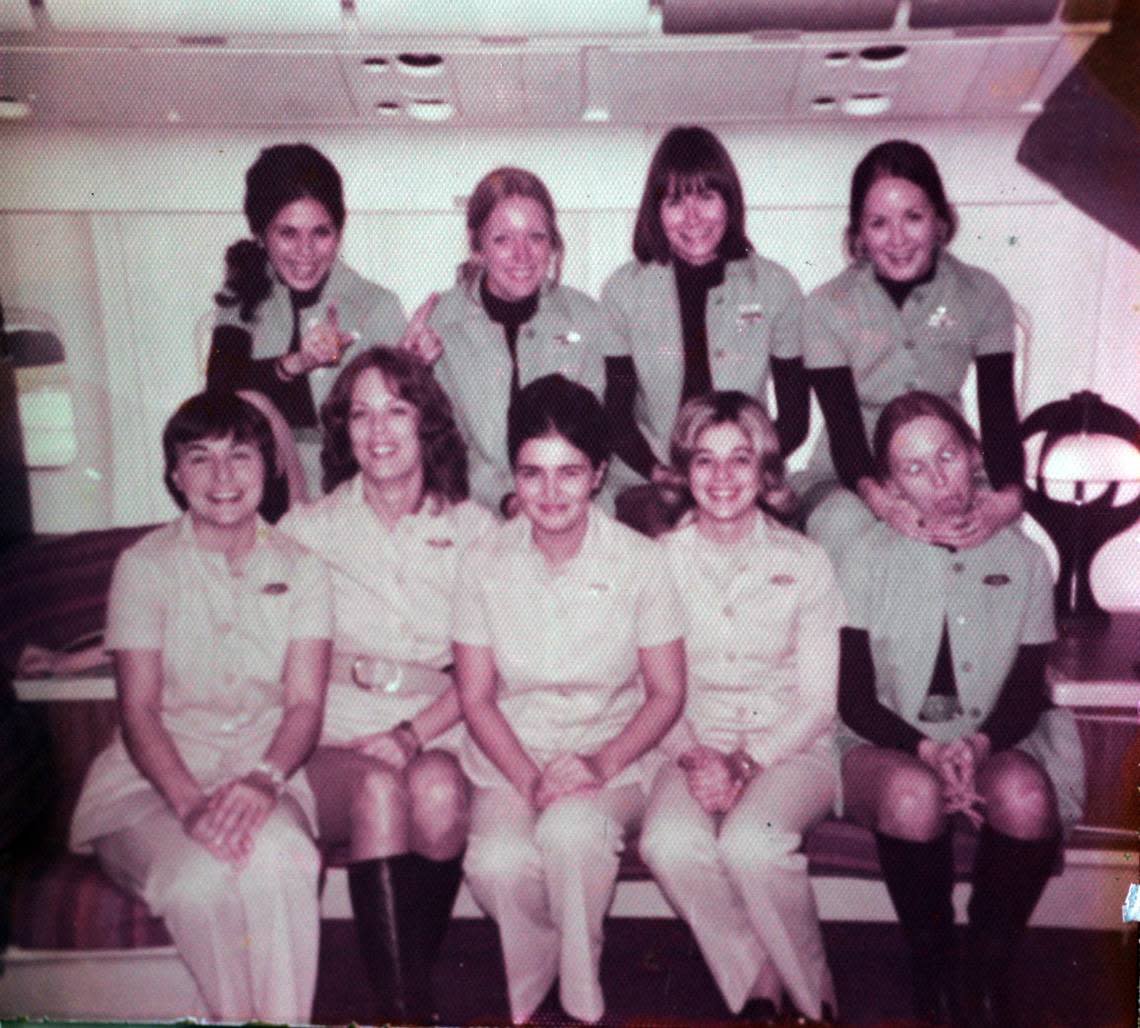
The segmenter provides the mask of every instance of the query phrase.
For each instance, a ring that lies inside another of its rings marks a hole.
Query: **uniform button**
[[[735,613],[734,607],[731,605],[726,605],[723,609],[723,613],[726,618],[732,618]]]
[[[973,665],[971,661],[966,661],[961,664],[961,671],[968,673],[973,670]]]
[[[966,623],[967,618],[963,615],[958,615],[955,620],[957,624],[962,625]]]
[[[725,654],[725,659],[730,662],[736,661],[736,654],[734,651],[730,651]]]
[[[726,351],[722,348],[716,348],[714,351],[714,357],[718,359],[723,359],[726,355]]]
[[[524,337],[528,339],[533,339],[535,336],[535,331],[533,327],[527,327],[524,331]]]
[[[713,298],[714,305],[719,306],[723,305],[724,301],[723,295],[719,295]]]
[[[965,568],[965,564],[959,561],[956,561],[951,565],[952,569],[955,573],[961,573]]]
[[[913,391],[918,389],[918,384],[914,381],[905,381],[905,387],[906,391]]]
[[[913,350],[916,344],[914,340],[907,338],[903,343],[903,347],[908,350]]]
[[[977,707],[971,707],[969,711],[970,717],[974,719],[980,719],[982,715],[981,710]]]

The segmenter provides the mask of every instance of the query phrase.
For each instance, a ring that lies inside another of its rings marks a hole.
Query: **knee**
[[[402,815],[408,804],[407,789],[399,774],[376,762],[370,764],[359,777],[353,788],[350,804],[350,820],[354,830],[378,828],[390,825]]]
[[[238,902],[236,873],[231,865],[209,853],[205,848],[193,843],[194,849],[158,864],[152,869],[146,892],[150,902],[156,913],[163,916],[173,914],[183,917],[192,916],[210,921],[220,909]]]
[[[532,840],[524,835],[515,835],[502,832],[491,835],[472,836],[469,840],[464,863],[464,873],[476,883],[507,882],[516,880],[539,866],[539,856]]]
[[[1051,784],[1042,769],[1029,756],[1011,751],[993,758],[996,767],[983,776],[982,791],[985,797],[988,820],[994,829],[1010,836],[1025,839],[1041,838],[1055,833],[1058,826],[1057,804]]]
[[[321,868],[321,856],[312,838],[291,816],[278,813],[271,817],[258,833],[252,854],[242,873],[242,886],[245,891],[263,885],[268,889],[276,890],[282,887],[292,887],[315,892]]]
[[[449,754],[437,751],[422,754],[409,768],[407,774],[407,788],[417,819],[436,826],[442,823],[454,824],[465,819],[469,802],[469,786],[455,758]]]
[[[890,835],[912,841],[928,841],[942,834],[946,823],[941,783],[934,772],[921,765],[915,763],[892,770],[885,780],[880,797],[877,816],[879,830]]]
[[[557,801],[544,811],[537,821],[535,836],[538,847],[544,852],[584,863],[603,858],[606,853],[617,855],[622,846],[621,829],[585,797],[571,795]]]
[[[699,827],[674,818],[658,817],[647,822],[642,831],[638,844],[639,855],[656,874],[700,862],[701,858],[714,849],[713,835],[707,830],[701,831]]]

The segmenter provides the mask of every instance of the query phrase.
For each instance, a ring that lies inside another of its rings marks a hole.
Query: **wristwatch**
[[[276,796],[280,797],[287,787],[287,777],[282,769],[268,760],[262,760],[250,772],[263,775],[269,779]]]

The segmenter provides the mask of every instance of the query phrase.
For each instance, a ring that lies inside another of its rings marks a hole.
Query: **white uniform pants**
[[[626,833],[638,821],[645,804],[640,785],[626,785],[563,797],[537,816],[526,801],[513,789],[478,789],[475,795],[465,866],[468,882],[477,901],[498,923],[513,1021],[526,1022],[559,976],[562,1009],[582,1021],[595,1022],[605,1013],[599,978],[603,919],[611,901]]]
[[[249,863],[240,871],[213,856],[205,847],[188,837],[171,811],[163,810],[130,827],[95,840],[96,853],[107,874],[121,886],[143,898],[154,914],[163,918],[179,952],[189,968],[214,1020],[233,1021],[261,1020],[296,1024],[310,1022],[316,980],[319,937],[318,875],[321,861],[298,808],[287,798],[281,801],[258,833]]]
[[[684,772],[673,762],[663,768],[654,782],[639,848],[676,910],[690,925],[728,1007],[737,1014],[751,996],[768,994],[759,984],[769,959],[802,1014],[818,1020],[823,1001],[835,1008],[834,987],[826,960],[805,856],[798,852],[804,830],[830,810],[836,790],[834,761],[806,752],[766,769],[753,779],[717,829],[717,819],[706,813],[689,793]]]

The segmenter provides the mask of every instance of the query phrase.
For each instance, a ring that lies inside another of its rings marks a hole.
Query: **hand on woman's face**
[[[267,226],[263,239],[270,263],[279,279],[292,289],[301,292],[313,289],[323,281],[331,269],[339,250],[341,234],[324,205],[315,199],[303,197],[281,208]]]
[[[542,205],[531,197],[516,195],[499,200],[480,229],[475,256],[485,269],[487,289],[501,300],[519,301],[536,293],[547,276],[553,252],[553,243],[546,213]]]
[[[712,261],[717,255],[727,227],[727,205],[719,192],[706,188],[684,193],[667,194],[660,203],[659,214],[661,225],[674,255],[689,264],[699,266]]]
[[[859,247],[871,261],[879,277],[896,282],[908,282],[923,276],[930,269],[945,229],[925,191],[906,178],[885,176],[875,181],[866,195],[857,241]]]

